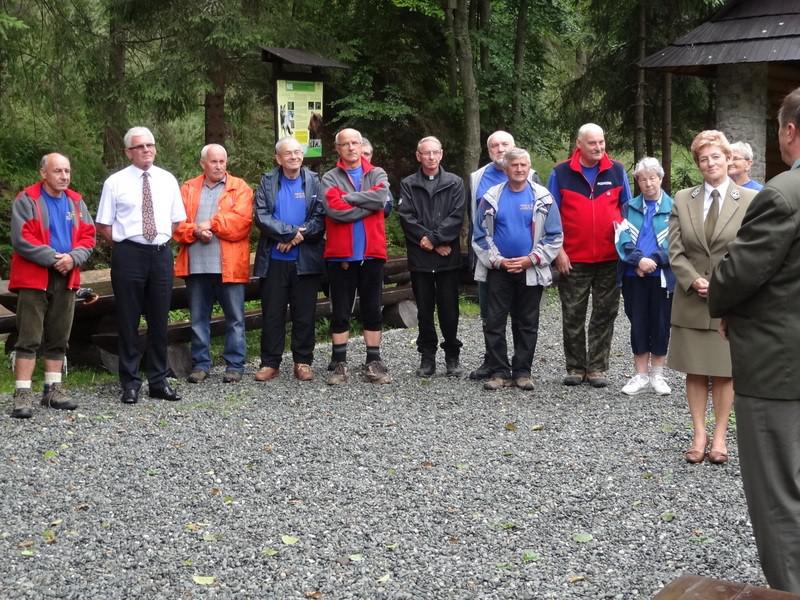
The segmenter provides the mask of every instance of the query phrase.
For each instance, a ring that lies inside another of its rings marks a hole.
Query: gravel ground
[[[136,407],[120,405],[116,385],[74,391],[82,406],[72,415],[38,409],[29,423],[0,417],[0,597],[5,598],[568,598],[650,598],[666,583],[686,572],[763,585],[741,486],[735,440],[730,440],[731,462],[723,467],[685,464],[681,454],[690,442],[689,419],[679,374],[667,373],[673,396],[624,397],[618,392],[632,372],[625,316],[617,322],[609,389],[563,388],[560,313],[555,294],[543,300],[540,338],[534,365],[535,392],[510,389],[490,394],[469,380],[416,379],[415,329],[387,332],[383,352],[396,383],[378,388],[359,381],[343,389],[329,389],[320,377],[329,357],[329,345],[317,347],[315,382],[299,383],[286,372],[270,383],[222,384],[219,370],[202,386],[176,382],[185,399],[174,404],[144,397]],[[482,344],[478,320],[463,319],[464,364],[475,367]],[[350,366],[363,361],[363,341],[351,342]],[[11,401],[5,397],[0,408],[7,416]]]

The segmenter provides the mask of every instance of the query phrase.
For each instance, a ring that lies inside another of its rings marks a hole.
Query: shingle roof
[[[751,62],[800,61],[800,3],[796,0],[730,0],[727,4],[708,21],[676,40],[669,46],[647,57],[642,64],[645,68],[685,73],[700,74],[709,70],[715,65]]]
[[[303,65],[315,67],[340,68],[349,68],[348,66],[335,60],[327,58],[302,50],[290,48],[261,47],[263,60],[273,60],[277,58],[285,62],[297,65]]]

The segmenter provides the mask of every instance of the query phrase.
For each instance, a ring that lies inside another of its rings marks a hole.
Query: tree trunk
[[[671,176],[671,148],[672,116],[671,112],[672,98],[672,76],[670,72],[665,72],[663,78],[663,105],[662,146],[661,151],[662,155],[661,162],[665,173],[663,178],[662,187],[669,193],[672,187]]]
[[[491,0],[477,0],[479,4],[480,38],[480,67],[482,72],[487,72],[490,67],[490,54],[488,41],[490,36],[491,6]]]
[[[519,4],[514,49],[514,78],[512,100],[512,131],[520,131],[521,127],[522,97],[522,82],[524,69],[527,34],[527,28],[529,0],[520,0]]]
[[[109,41],[108,68],[106,82],[107,100],[103,109],[105,123],[103,129],[103,165],[111,171],[122,167],[125,163],[123,137],[123,128],[127,122],[126,104],[123,100],[125,75],[126,57],[124,43],[124,27],[122,11],[122,7],[115,8],[111,4],[109,23]]]
[[[458,61],[454,36],[454,27],[452,10],[454,7],[448,6],[446,2],[444,6],[445,20],[445,24],[444,33],[446,42],[448,58],[448,86],[451,98],[457,98],[458,94],[458,80],[459,76]]]
[[[205,94],[205,144],[214,143],[224,145],[226,137],[225,104],[226,81],[225,72],[226,66],[223,58],[217,54],[217,59],[210,65],[208,74],[213,88]]]
[[[465,136],[464,140],[463,173],[465,177],[477,168],[480,155],[480,118],[478,93],[473,64],[473,55],[470,38],[469,23],[469,0],[457,0],[453,15],[454,25],[454,34],[461,78],[462,95],[464,111]]]
[[[645,156],[645,103],[646,97],[645,90],[646,86],[645,69],[641,66],[646,56],[646,16],[645,1],[641,0],[639,4],[638,39],[638,55],[637,80],[635,103],[634,148],[634,162],[637,162]]]

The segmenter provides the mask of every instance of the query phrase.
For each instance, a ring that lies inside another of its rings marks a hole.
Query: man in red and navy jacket
[[[329,385],[341,385],[348,381],[346,353],[352,309],[357,290],[367,352],[364,374],[368,381],[379,384],[390,383],[391,379],[380,355],[382,317],[381,312],[381,295],[383,280],[383,269],[387,256],[384,218],[391,209],[391,200],[386,172],[362,157],[362,136],[356,129],[342,129],[335,137],[336,150],[339,156],[336,166],[321,177],[322,199],[326,214],[326,238],[324,252],[330,285],[332,350],[331,372],[326,380]]]
[[[560,275],[559,291],[562,307],[563,339],[567,374],[563,381],[564,385],[578,385],[585,381],[595,387],[605,387],[614,322],[618,312],[619,292],[616,282],[617,256],[614,241],[614,224],[622,221],[621,207],[630,200],[631,196],[627,174],[622,164],[609,158],[605,150],[604,132],[597,124],[587,123],[578,130],[576,148],[570,159],[556,165],[551,173],[547,186],[559,207],[564,233],[563,248],[553,264]],[[592,313],[588,328],[588,349],[585,323],[589,294],[592,298]]]
[[[80,268],[88,259],[95,244],[95,226],[80,195],[69,188],[71,170],[69,158],[53,152],[42,158],[40,168],[42,180],[21,191],[13,203],[10,230],[12,253],[9,290],[17,293],[17,340],[15,346],[15,380],[14,407],[10,416],[17,418],[31,418],[33,396],[31,385],[37,352],[43,355],[45,384],[41,404],[54,409],[73,410],[78,406],[67,397],[61,386],[61,371],[73,320],[75,292],[80,286]]]

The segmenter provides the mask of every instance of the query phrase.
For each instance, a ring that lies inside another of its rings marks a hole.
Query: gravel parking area
[[[0,425],[0,597],[5,598],[479,598],[650,598],[665,584],[685,572],[763,585],[740,479],[735,439],[730,439],[731,461],[727,466],[687,465],[681,457],[691,438],[681,376],[667,372],[673,395],[625,397],[618,392],[632,373],[627,322],[622,312],[616,325],[610,388],[563,388],[560,311],[556,294],[545,295],[534,369],[535,391],[484,392],[475,382],[445,378],[441,373],[429,380],[417,380],[416,330],[394,330],[385,335],[383,351],[395,383],[378,387],[356,380],[344,388],[330,389],[322,379],[331,349],[317,346],[315,382],[299,383],[291,377],[291,357],[276,381],[253,382],[254,362],[242,384],[223,384],[218,369],[205,384],[176,383],[184,399],[176,404],[146,398],[134,407],[120,405],[115,385],[72,391],[82,406],[73,415],[39,409],[28,423],[8,418],[11,398],[2,398]],[[463,363],[475,367],[483,347],[478,319],[462,319]],[[349,351],[351,368],[363,362],[364,346],[357,338]]]

